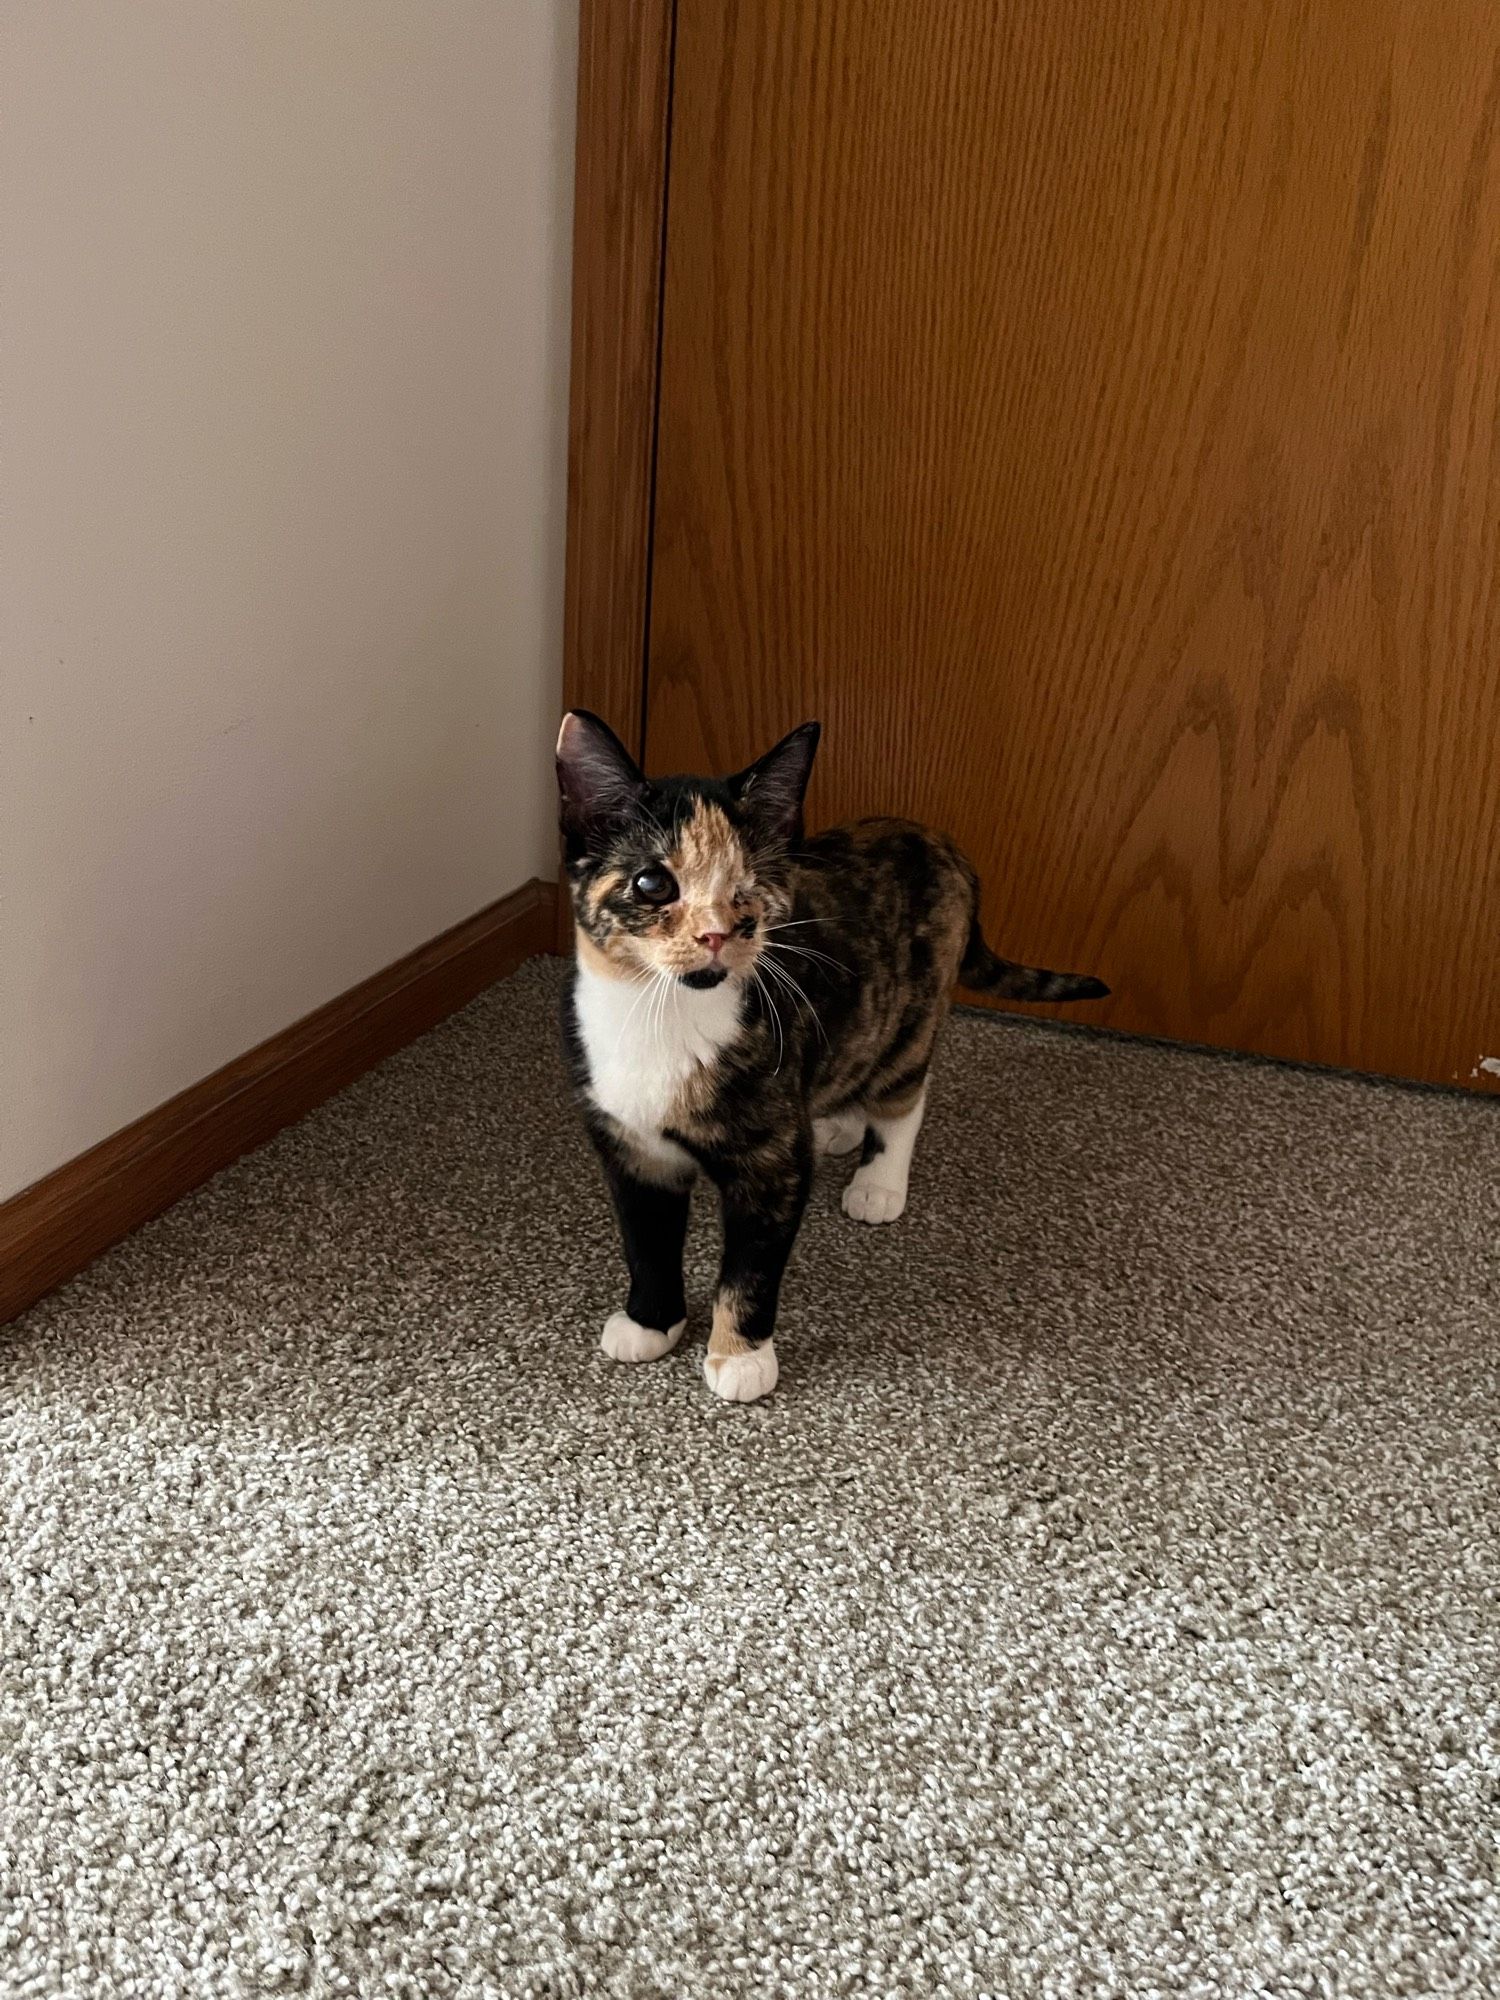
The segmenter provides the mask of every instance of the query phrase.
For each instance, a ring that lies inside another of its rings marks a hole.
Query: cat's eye
[[[669,871],[659,867],[649,867],[636,873],[632,882],[632,889],[637,900],[654,906],[663,906],[676,900],[678,893],[678,885]]]

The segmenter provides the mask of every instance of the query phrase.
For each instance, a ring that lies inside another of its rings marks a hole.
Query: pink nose
[[[704,946],[717,957],[727,939],[728,933],[713,931],[699,934],[697,941]]]

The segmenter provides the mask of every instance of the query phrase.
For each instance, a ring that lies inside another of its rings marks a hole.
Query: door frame
[[[644,755],[661,328],[677,0],[580,0],[573,255],[563,690],[566,707],[587,707],[605,716],[638,758]],[[559,949],[572,945],[566,897],[559,897]]]

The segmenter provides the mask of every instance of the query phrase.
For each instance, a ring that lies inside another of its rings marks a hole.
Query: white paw
[[[776,1384],[779,1371],[774,1342],[768,1339],[756,1347],[740,1353],[720,1356],[710,1354],[705,1358],[704,1371],[707,1385],[714,1394],[724,1400],[743,1403],[752,1402],[769,1394]]]
[[[838,1156],[852,1152],[862,1144],[866,1128],[864,1116],[856,1110],[814,1121],[815,1148],[819,1154]]]
[[[843,1194],[842,1205],[845,1213],[853,1219],[870,1224],[891,1223],[903,1213],[907,1199],[906,1183],[895,1186],[884,1184],[874,1176],[879,1166],[879,1159],[869,1166],[858,1169]]]
[[[674,1348],[685,1330],[685,1319],[664,1333],[641,1326],[624,1312],[616,1312],[606,1322],[601,1335],[600,1345],[605,1354],[617,1361],[631,1363],[653,1361],[661,1358]]]

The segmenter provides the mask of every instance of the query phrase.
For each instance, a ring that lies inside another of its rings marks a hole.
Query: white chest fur
[[[741,991],[733,978],[708,991],[694,991],[675,982],[671,988],[650,989],[604,976],[580,964],[575,991],[576,1014],[589,1074],[589,1094],[598,1108],[620,1124],[643,1154],[673,1168],[688,1164],[688,1156],[662,1136],[664,1126],[671,1124],[685,1088],[740,1033]]]

